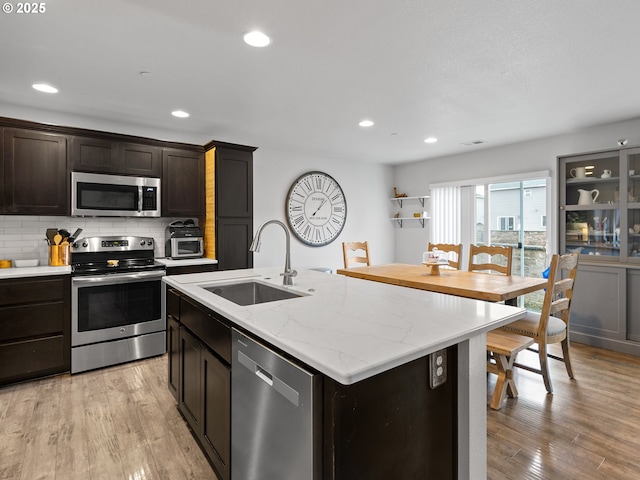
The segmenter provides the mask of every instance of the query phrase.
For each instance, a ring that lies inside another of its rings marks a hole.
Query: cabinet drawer
[[[180,322],[184,325],[195,335],[212,350],[229,364],[231,363],[231,328],[216,318],[210,313],[205,312],[198,306],[182,297],[180,301]]]
[[[41,339],[0,345],[0,384],[40,377],[44,375],[62,372],[69,369],[65,364],[65,352],[63,335]]]
[[[4,307],[0,308],[0,342],[9,341],[24,338],[34,337],[55,334],[61,334],[64,330],[65,311],[63,302],[57,302],[34,305]]]
[[[33,278],[14,280],[9,280],[0,282],[0,306],[51,301],[64,299],[64,288],[65,276],[53,278]]]

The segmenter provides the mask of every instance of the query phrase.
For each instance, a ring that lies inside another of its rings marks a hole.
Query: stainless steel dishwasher
[[[321,402],[315,398],[320,392],[318,385],[321,376],[306,371],[265,346],[234,329],[232,333],[232,355],[231,476],[233,480],[311,480],[321,478],[321,449],[316,447],[315,437],[319,438],[320,418],[318,411]]]

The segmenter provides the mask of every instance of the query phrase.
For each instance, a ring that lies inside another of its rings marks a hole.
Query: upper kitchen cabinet
[[[139,143],[123,142],[113,139],[97,137],[84,137],[74,136],[71,141],[71,170],[100,173],[105,173],[151,177],[161,177],[162,170],[161,147]]]
[[[249,250],[253,233],[253,153],[257,148],[220,142],[213,142],[205,147],[208,152],[215,147],[215,224],[216,254],[219,270],[253,268],[253,254]],[[207,206],[207,223],[214,216]]]
[[[0,177],[2,200],[2,212],[12,214],[59,215],[68,214],[68,204],[66,168],[67,152],[67,137],[63,135],[15,128],[3,128],[2,165]]]
[[[225,146],[216,146],[215,168],[216,182],[216,212],[218,217],[251,217],[253,213],[253,175],[252,162],[253,152]]]
[[[162,155],[162,216],[188,216],[199,217],[204,215],[205,209],[205,173],[204,152],[200,151],[164,148]]]

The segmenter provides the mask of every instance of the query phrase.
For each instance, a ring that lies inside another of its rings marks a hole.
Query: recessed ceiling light
[[[47,93],[57,93],[58,89],[54,87],[47,84],[33,84],[32,87],[33,88],[39,91]]]
[[[172,115],[179,118],[185,118],[189,117],[189,113],[186,112],[181,110],[176,110],[172,112]]]
[[[270,44],[270,38],[262,32],[258,31],[253,31],[244,35],[244,40],[248,45],[256,47],[264,47]]]
[[[424,140],[425,143],[435,143],[439,140],[437,138],[433,137],[429,137]]]
[[[370,120],[363,120],[359,122],[359,126],[364,127],[369,127],[374,125],[374,122]]]

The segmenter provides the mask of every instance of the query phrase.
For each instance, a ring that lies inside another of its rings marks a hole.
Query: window
[[[512,231],[514,230],[515,222],[515,217],[511,216],[498,216],[497,219],[498,224],[497,226],[497,230],[506,231]]]
[[[541,218],[541,227],[545,227],[546,229],[547,223],[547,217],[546,215],[542,215]]]

